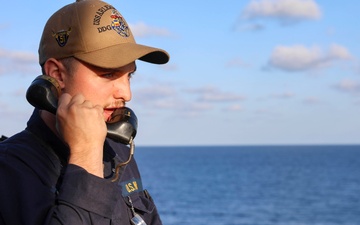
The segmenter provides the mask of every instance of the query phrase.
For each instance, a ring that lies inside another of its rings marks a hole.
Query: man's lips
[[[117,108],[105,108],[103,113],[104,115],[105,120],[108,121],[111,115]]]
[[[105,106],[104,107],[104,117],[105,121],[109,121],[110,119],[110,117],[114,111],[125,106],[125,103],[121,101],[117,101],[115,102],[111,103],[113,104],[109,104]]]

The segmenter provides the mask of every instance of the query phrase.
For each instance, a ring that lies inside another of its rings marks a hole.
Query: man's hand
[[[103,147],[107,130],[103,114],[103,108],[98,105],[93,105],[92,102],[85,100],[84,96],[80,94],[74,96],[64,93],[59,99],[57,112],[56,116],[57,120],[57,129],[64,142],[70,147],[70,153],[69,164],[75,164],[85,169],[90,173],[103,178]]]

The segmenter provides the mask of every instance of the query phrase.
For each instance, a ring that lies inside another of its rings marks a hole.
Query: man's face
[[[119,108],[125,106],[125,102],[131,101],[130,77],[136,71],[136,66],[135,61],[129,64],[120,68],[114,69],[106,69],[100,68],[75,60],[74,61],[75,65],[73,74],[67,75],[64,79],[64,87],[63,91],[73,96],[76,94],[82,94],[86,100],[90,101],[95,105],[101,105],[104,109],[104,119],[107,120],[116,108]]]

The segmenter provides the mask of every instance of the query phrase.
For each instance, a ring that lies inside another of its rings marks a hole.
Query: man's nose
[[[117,99],[121,99],[125,102],[127,102],[131,100],[132,96],[129,79],[125,76],[123,76],[115,81],[114,84],[114,98]]]

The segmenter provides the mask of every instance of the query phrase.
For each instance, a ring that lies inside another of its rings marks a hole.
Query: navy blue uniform
[[[64,224],[79,225],[83,224],[110,225],[120,225],[131,224],[130,219],[134,216],[130,206],[133,205],[136,213],[140,215],[148,225],[159,225],[161,221],[151,197],[147,191],[143,189],[141,179],[135,159],[121,169],[120,178],[115,182],[111,182],[114,166],[127,160],[129,155],[129,147],[107,139],[104,145],[104,175],[106,179],[100,178],[88,173],[80,167],[73,165],[67,165],[69,150],[46,125],[39,116],[39,112],[36,108],[25,130],[0,143],[0,225],[19,225]]]

